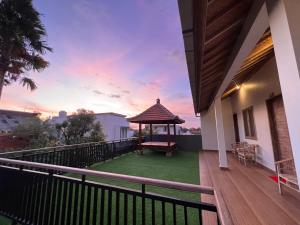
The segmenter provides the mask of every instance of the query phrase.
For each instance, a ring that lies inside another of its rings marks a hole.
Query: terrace
[[[2,184],[0,188],[0,214],[5,217],[0,218],[1,224],[213,224],[236,224],[297,224],[300,219],[300,197],[293,191],[285,189],[283,197],[277,193],[277,184],[269,177],[275,173],[258,165],[246,167],[242,165],[229,153],[228,157],[230,165],[229,170],[220,170],[218,164],[218,156],[216,152],[208,151],[175,151],[172,157],[166,158],[163,152],[145,150],[143,155],[139,154],[133,150],[138,149],[138,139],[131,139],[108,143],[94,143],[14,152],[1,154],[0,178]]]
[[[163,157],[162,153],[145,150],[144,155],[140,155],[134,152],[137,148],[139,142],[135,139],[106,143],[95,143],[22,151],[2,154],[0,160],[0,178],[2,182],[0,189],[0,214],[10,219],[13,224],[202,224],[202,213],[208,211],[215,213],[214,224],[222,221],[218,215],[218,205],[214,203],[208,203],[200,201],[200,194],[215,196],[214,188],[199,186],[198,152],[187,152],[177,151],[172,158]]]
[[[270,177],[276,174],[272,171],[267,169],[257,164],[252,166],[246,167],[238,162],[239,161],[228,152],[229,169],[220,171],[218,163],[218,156],[217,152],[207,151],[200,151],[199,156],[200,178],[201,184],[213,187],[218,193],[220,204],[224,215],[226,224],[243,224],[247,225],[258,224],[271,224],[275,225],[290,224],[299,224],[300,218],[300,197],[298,193],[292,190],[284,188],[284,195],[279,195],[277,185]],[[214,215],[205,212],[204,217],[204,224],[213,224]],[[201,196],[203,201],[213,203],[215,200],[207,196]]]

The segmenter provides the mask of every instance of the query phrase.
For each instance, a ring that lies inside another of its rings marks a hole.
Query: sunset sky
[[[32,73],[28,74],[38,83],[38,90],[31,92],[17,84],[5,87],[0,102],[0,108],[27,111],[39,111],[45,116],[54,116],[61,110],[66,110],[69,114],[80,108],[90,109],[96,112],[117,112],[131,117],[154,104],[157,97],[161,98],[161,103],[173,112],[186,120],[185,127],[200,127],[199,119],[194,116],[192,101],[185,58],[177,1],[173,0],[75,0],[33,0],[34,4],[37,10],[44,15],[41,18],[46,28],[48,34],[47,41],[49,46],[53,48],[53,52],[45,56],[50,63],[50,67],[40,73]]]

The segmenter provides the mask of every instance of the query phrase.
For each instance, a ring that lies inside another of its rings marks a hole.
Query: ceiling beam
[[[254,60],[250,62],[245,65],[243,65],[243,66],[237,74],[238,76],[238,74],[243,72],[244,71],[248,70],[249,68],[253,67],[257,64],[263,60],[267,57],[267,58],[272,55],[274,55],[273,49],[271,49],[271,50],[267,52],[259,57],[258,57]]]
[[[210,70],[211,69],[212,69],[222,64],[226,63],[226,58],[222,58],[224,59],[218,61],[218,62],[211,66],[207,64],[204,65],[202,69],[202,73],[204,73]]]
[[[203,76],[203,80],[204,80],[208,79],[205,77],[211,76],[211,75],[219,72],[223,70],[221,69],[225,66],[222,65],[217,67],[216,68],[215,66],[213,70],[209,70],[209,72],[206,72],[202,74]]]
[[[232,15],[232,14],[236,9],[237,11],[237,8],[241,7],[245,4],[244,3],[243,1],[236,1],[238,2],[234,2],[231,4],[219,14],[217,15],[208,22],[207,29],[208,29],[212,26],[219,22],[226,16]]]
[[[225,41],[213,48],[209,50],[204,53],[204,58],[209,57],[212,55],[216,55],[221,51],[225,49],[233,49],[231,48],[233,45],[234,41],[233,39],[229,39]]]
[[[216,74],[220,74],[222,71],[222,67],[218,67],[218,68],[215,69],[217,70],[214,70],[209,73],[203,74],[203,81],[205,81],[209,79],[211,79],[211,77],[212,77]]]
[[[242,18],[238,20],[231,24],[230,24],[226,27],[217,33],[215,34],[207,40],[205,41],[205,45],[208,45],[215,40],[226,33],[234,28],[235,28],[241,24],[244,20],[244,18]]]
[[[219,73],[215,73],[214,76],[210,76],[205,80],[203,80],[203,84],[212,83],[210,82],[215,82],[216,77],[217,77],[221,74],[223,73],[221,72],[217,72]]]
[[[216,54],[205,60],[204,60],[203,64],[205,65],[207,64],[211,64],[211,62],[214,62],[219,59],[222,58],[227,55],[230,51],[230,49],[224,49],[224,50],[220,52],[217,54]]]

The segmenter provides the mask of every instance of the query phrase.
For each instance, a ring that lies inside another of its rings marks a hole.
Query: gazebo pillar
[[[173,124],[174,133],[173,131],[174,136],[173,140],[176,144],[176,124]]]
[[[153,139],[152,138],[153,133],[152,128],[152,123],[150,123],[150,141],[152,142]]]
[[[173,124],[174,130],[174,136],[176,136],[176,124]]]
[[[170,146],[170,124],[167,124],[168,140],[168,146]]]
[[[143,149],[141,147],[141,123],[139,123],[139,136],[138,134],[139,142],[139,150]]]

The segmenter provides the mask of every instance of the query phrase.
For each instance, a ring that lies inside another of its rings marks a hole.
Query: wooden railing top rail
[[[29,152],[40,151],[44,151],[49,150],[47,151],[54,149],[60,149],[76,147],[85,146],[95,145],[99,144],[110,143],[123,141],[130,140],[134,140],[138,139],[136,137],[132,137],[132,138],[121,139],[110,141],[91,142],[85,143],[76,144],[68,145],[60,145],[51,147],[47,147],[41,148],[30,149],[15,151],[6,152],[0,153],[0,157],[4,155],[12,154],[16,154]]]
[[[233,225],[233,223],[229,212],[227,208],[221,192],[215,189],[214,191],[214,195],[215,197],[217,210],[219,221],[221,225]]]
[[[0,158],[0,163],[7,165],[13,166],[26,167],[40,169],[45,169],[51,171],[59,171],[65,173],[70,173],[88,176],[100,177],[112,179],[117,180],[121,180],[135,183],[156,186],[165,188],[181,190],[184,191],[202,193],[207,194],[214,195],[214,189],[210,187],[192,184],[163,180],[148,178],[135,176],[131,176],[122,174],[113,173],[97,171],[87,169],[83,169],[56,165],[41,163],[31,162],[4,158]]]

